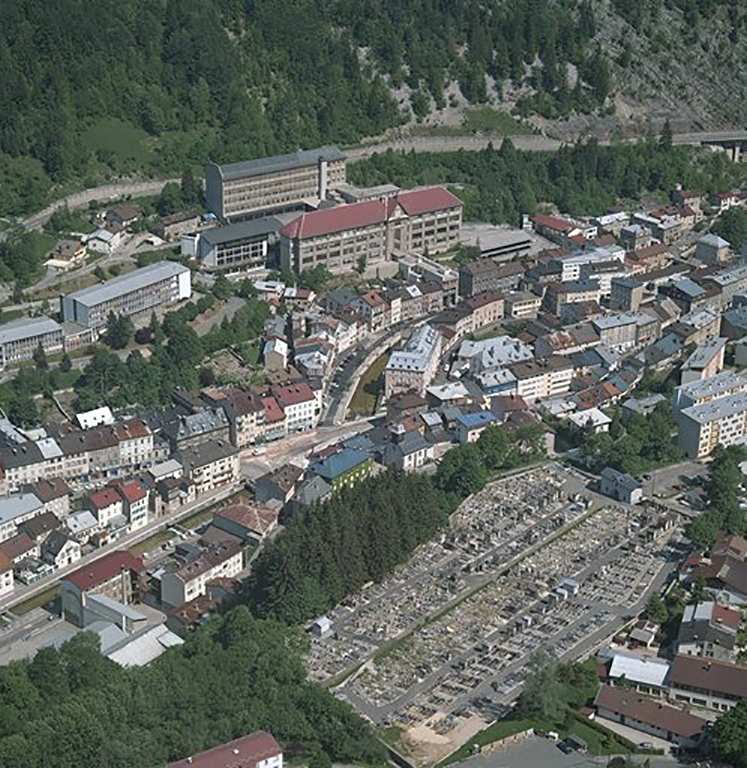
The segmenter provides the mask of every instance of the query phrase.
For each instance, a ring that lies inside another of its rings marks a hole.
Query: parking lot
[[[551,463],[493,483],[461,506],[440,538],[420,548],[411,560],[384,583],[370,586],[331,613],[332,634],[313,641],[307,661],[311,676],[322,681],[358,668],[336,691],[375,723],[398,726],[439,740],[445,754],[457,745],[467,723],[488,723],[505,713],[520,690],[529,656],[540,646],[550,646],[563,659],[582,658],[622,626],[664,580],[676,560],[667,543],[678,530],[658,514],[618,504],[585,490],[582,476]]]

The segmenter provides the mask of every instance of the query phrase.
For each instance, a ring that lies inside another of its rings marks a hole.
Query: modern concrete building
[[[63,350],[62,326],[47,316],[37,318],[24,318],[4,324],[0,328],[0,370],[11,364],[32,359],[34,353],[40,345],[46,354],[53,354]]]
[[[346,180],[346,157],[337,147],[328,146],[316,149],[300,151],[289,154],[223,165],[208,163],[206,167],[206,200],[208,208],[224,222],[233,222],[249,218],[255,218],[262,213],[300,211],[317,207],[319,202],[328,198],[330,190]]]
[[[282,224],[277,218],[269,217],[240,222],[182,237],[181,254],[196,258],[202,268],[209,270],[258,270],[266,267],[279,240],[279,232]]]
[[[74,322],[86,328],[100,330],[105,327],[110,313],[132,317],[191,297],[191,273],[188,268],[176,262],[162,261],[110,280],[100,285],[96,285],[61,297],[61,309],[63,321]]]
[[[387,364],[385,371],[385,394],[386,398],[401,392],[413,391],[423,396],[426,388],[434,377],[438,367],[441,347],[441,335],[436,329],[428,325],[424,325],[419,328],[410,336],[403,349],[393,352]]]
[[[443,187],[432,187],[401,193],[394,197],[326,208],[303,214],[281,229],[280,259],[281,267],[293,269],[298,273],[321,265],[334,274],[350,273],[362,264],[366,267],[375,267],[391,259],[394,254],[421,254],[427,251],[433,253],[444,252],[458,243],[462,217],[462,202]]]
[[[680,412],[679,419],[678,443],[690,458],[703,458],[709,456],[718,445],[728,446],[740,442],[747,432],[747,393],[740,393],[719,398],[702,404],[689,407]]]
[[[747,379],[731,371],[725,371],[707,379],[693,381],[680,386],[675,390],[674,411],[680,411],[689,407],[699,405],[720,398],[747,391]]]

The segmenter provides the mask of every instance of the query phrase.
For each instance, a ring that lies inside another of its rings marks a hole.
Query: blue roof
[[[483,426],[492,422],[495,421],[495,416],[492,412],[484,411],[466,414],[457,417],[457,422],[466,428],[473,428]]]
[[[316,474],[328,480],[333,480],[349,471],[370,459],[369,455],[363,451],[347,448],[325,459],[312,467],[312,471]]]

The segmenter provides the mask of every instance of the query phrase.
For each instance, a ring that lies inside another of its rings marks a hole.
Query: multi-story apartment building
[[[32,493],[22,493],[0,499],[0,542],[8,540],[18,532],[18,526],[44,513],[45,509],[41,501]]]
[[[376,333],[388,325],[391,318],[388,304],[382,295],[376,291],[369,291],[364,294],[356,298],[353,302],[354,308],[360,311],[367,323],[369,332]]]
[[[582,276],[582,269],[588,270],[591,265],[616,261],[623,267],[625,259],[625,249],[618,246],[602,246],[594,248],[588,248],[575,253],[571,256],[559,259],[561,267],[561,281],[565,282],[579,280]]]
[[[414,331],[405,344],[402,350],[393,352],[387,364],[385,371],[385,396],[388,398],[395,394],[402,392],[413,391],[423,396],[426,388],[434,377],[439,364],[441,345],[441,335],[437,330],[429,325],[424,325]]]
[[[205,594],[207,582],[217,578],[234,578],[242,571],[242,547],[237,541],[224,541],[212,547],[174,571],[164,573],[161,580],[161,598],[163,603],[176,607]]]
[[[360,266],[375,267],[391,259],[394,254],[421,254],[425,252],[438,253],[449,249],[458,242],[462,216],[462,202],[443,187],[433,187],[399,194],[395,197],[332,207],[303,214],[281,229],[280,266],[300,272],[322,265],[334,274],[346,274]]]
[[[321,404],[322,392],[311,388],[309,384],[304,382],[282,386],[276,386],[271,389],[272,395],[285,414],[287,434],[301,431],[307,431],[316,427],[321,413]]]
[[[226,393],[225,397],[216,399],[215,404],[223,408],[228,418],[230,430],[230,440],[239,450],[255,443],[258,438],[262,433],[264,422],[264,408],[260,399],[242,390],[235,389]]]
[[[150,429],[142,419],[131,419],[113,427],[114,435],[118,442],[119,452],[119,464],[122,468],[137,469],[147,468],[153,461],[154,439]]]
[[[277,218],[270,217],[241,222],[211,229],[182,238],[182,254],[196,258],[201,266],[208,270],[258,270],[266,267],[279,239],[279,231],[282,225]]]
[[[204,443],[187,448],[176,453],[174,457],[183,467],[186,474],[190,476],[195,486],[195,491],[197,495],[208,493],[221,486],[238,482],[240,475],[239,455],[236,449],[226,441],[211,440]]]
[[[4,324],[0,329],[0,370],[11,364],[31,359],[40,345],[46,354],[52,354],[63,350],[62,326],[47,316],[36,318],[24,318]]]
[[[676,388],[675,393],[674,407],[675,411],[680,411],[686,408],[707,403],[720,398],[740,393],[747,392],[747,379],[731,371],[725,371],[707,379],[693,381],[684,384]]]
[[[472,332],[479,330],[489,325],[499,322],[504,317],[504,297],[502,293],[498,291],[487,291],[489,292],[480,293],[464,300],[464,304],[471,312],[472,324],[471,322]]]
[[[540,361],[530,361],[518,363],[510,366],[510,370],[516,380],[516,394],[523,398],[525,402],[530,403],[536,400],[555,397],[567,394],[570,390],[571,381],[573,377],[573,365],[566,357],[558,356],[552,356]]]
[[[678,443],[690,458],[701,458],[709,456],[718,445],[728,446],[740,442],[747,432],[747,393],[740,393],[723,397],[702,404],[684,408],[679,414]]]
[[[88,564],[65,577],[62,582],[61,602],[63,614],[67,620],[78,626],[84,626],[84,613],[88,595],[103,595],[126,605],[140,600],[140,578],[145,569],[141,559],[128,551],[114,551]]]
[[[188,268],[176,262],[162,261],[120,276],[98,285],[61,297],[61,309],[63,320],[73,322],[90,329],[99,330],[104,328],[111,313],[122,316],[135,316],[189,298],[191,294],[191,273]]]
[[[228,417],[222,408],[205,408],[186,415],[182,415],[166,424],[162,433],[167,437],[172,451],[180,450],[214,440],[228,441],[230,433]]]
[[[610,306],[613,310],[617,310],[627,312],[637,312],[640,307],[644,291],[644,285],[633,277],[613,277],[610,286]]]
[[[223,165],[208,163],[206,167],[206,201],[209,209],[223,221],[232,222],[256,217],[261,213],[303,210],[328,198],[330,190],[346,182],[346,157],[337,147],[328,146],[316,149],[300,151],[290,154]]]
[[[517,319],[535,317],[542,303],[542,298],[533,293],[521,291],[517,291],[509,293],[505,297],[505,314],[506,318]]]
[[[593,319],[591,322],[594,329],[599,335],[600,343],[618,350],[625,350],[647,342],[656,338],[658,326],[656,319],[648,314],[628,312]]]
[[[542,304],[542,308],[546,311],[556,315],[561,315],[563,306],[567,304],[594,301],[599,301],[601,294],[600,286],[598,281],[585,279],[551,284],[546,289]]]
[[[499,264],[489,259],[484,259],[459,267],[459,293],[466,298],[488,291],[508,291],[517,289],[525,272],[523,266],[517,262],[511,262],[504,264]]]

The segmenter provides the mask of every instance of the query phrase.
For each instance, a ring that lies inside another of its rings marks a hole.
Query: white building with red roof
[[[148,521],[148,512],[149,494],[139,481],[134,479],[127,481],[118,480],[110,483],[122,500],[123,512],[129,524],[130,531],[135,531],[146,526]]]
[[[283,756],[281,748],[275,739],[269,733],[259,731],[215,747],[200,753],[169,764],[168,768],[283,768]]]
[[[445,188],[436,186],[400,193],[390,197],[321,209],[301,215],[281,229],[281,266],[300,272],[322,265],[334,274],[347,274],[360,266],[373,267],[391,259],[393,254],[415,254],[444,252],[458,243],[462,219],[462,202]]]
[[[286,430],[288,434],[299,431],[314,429],[317,425],[321,413],[322,403],[322,390],[315,390],[306,382],[302,382],[281,386],[272,386],[272,394],[285,415],[286,421]]]
[[[108,487],[91,492],[86,499],[86,505],[95,516],[102,527],[106,527],[110,523],[112,519],[123,514],[123,503],[121,498],[114,488]]]

